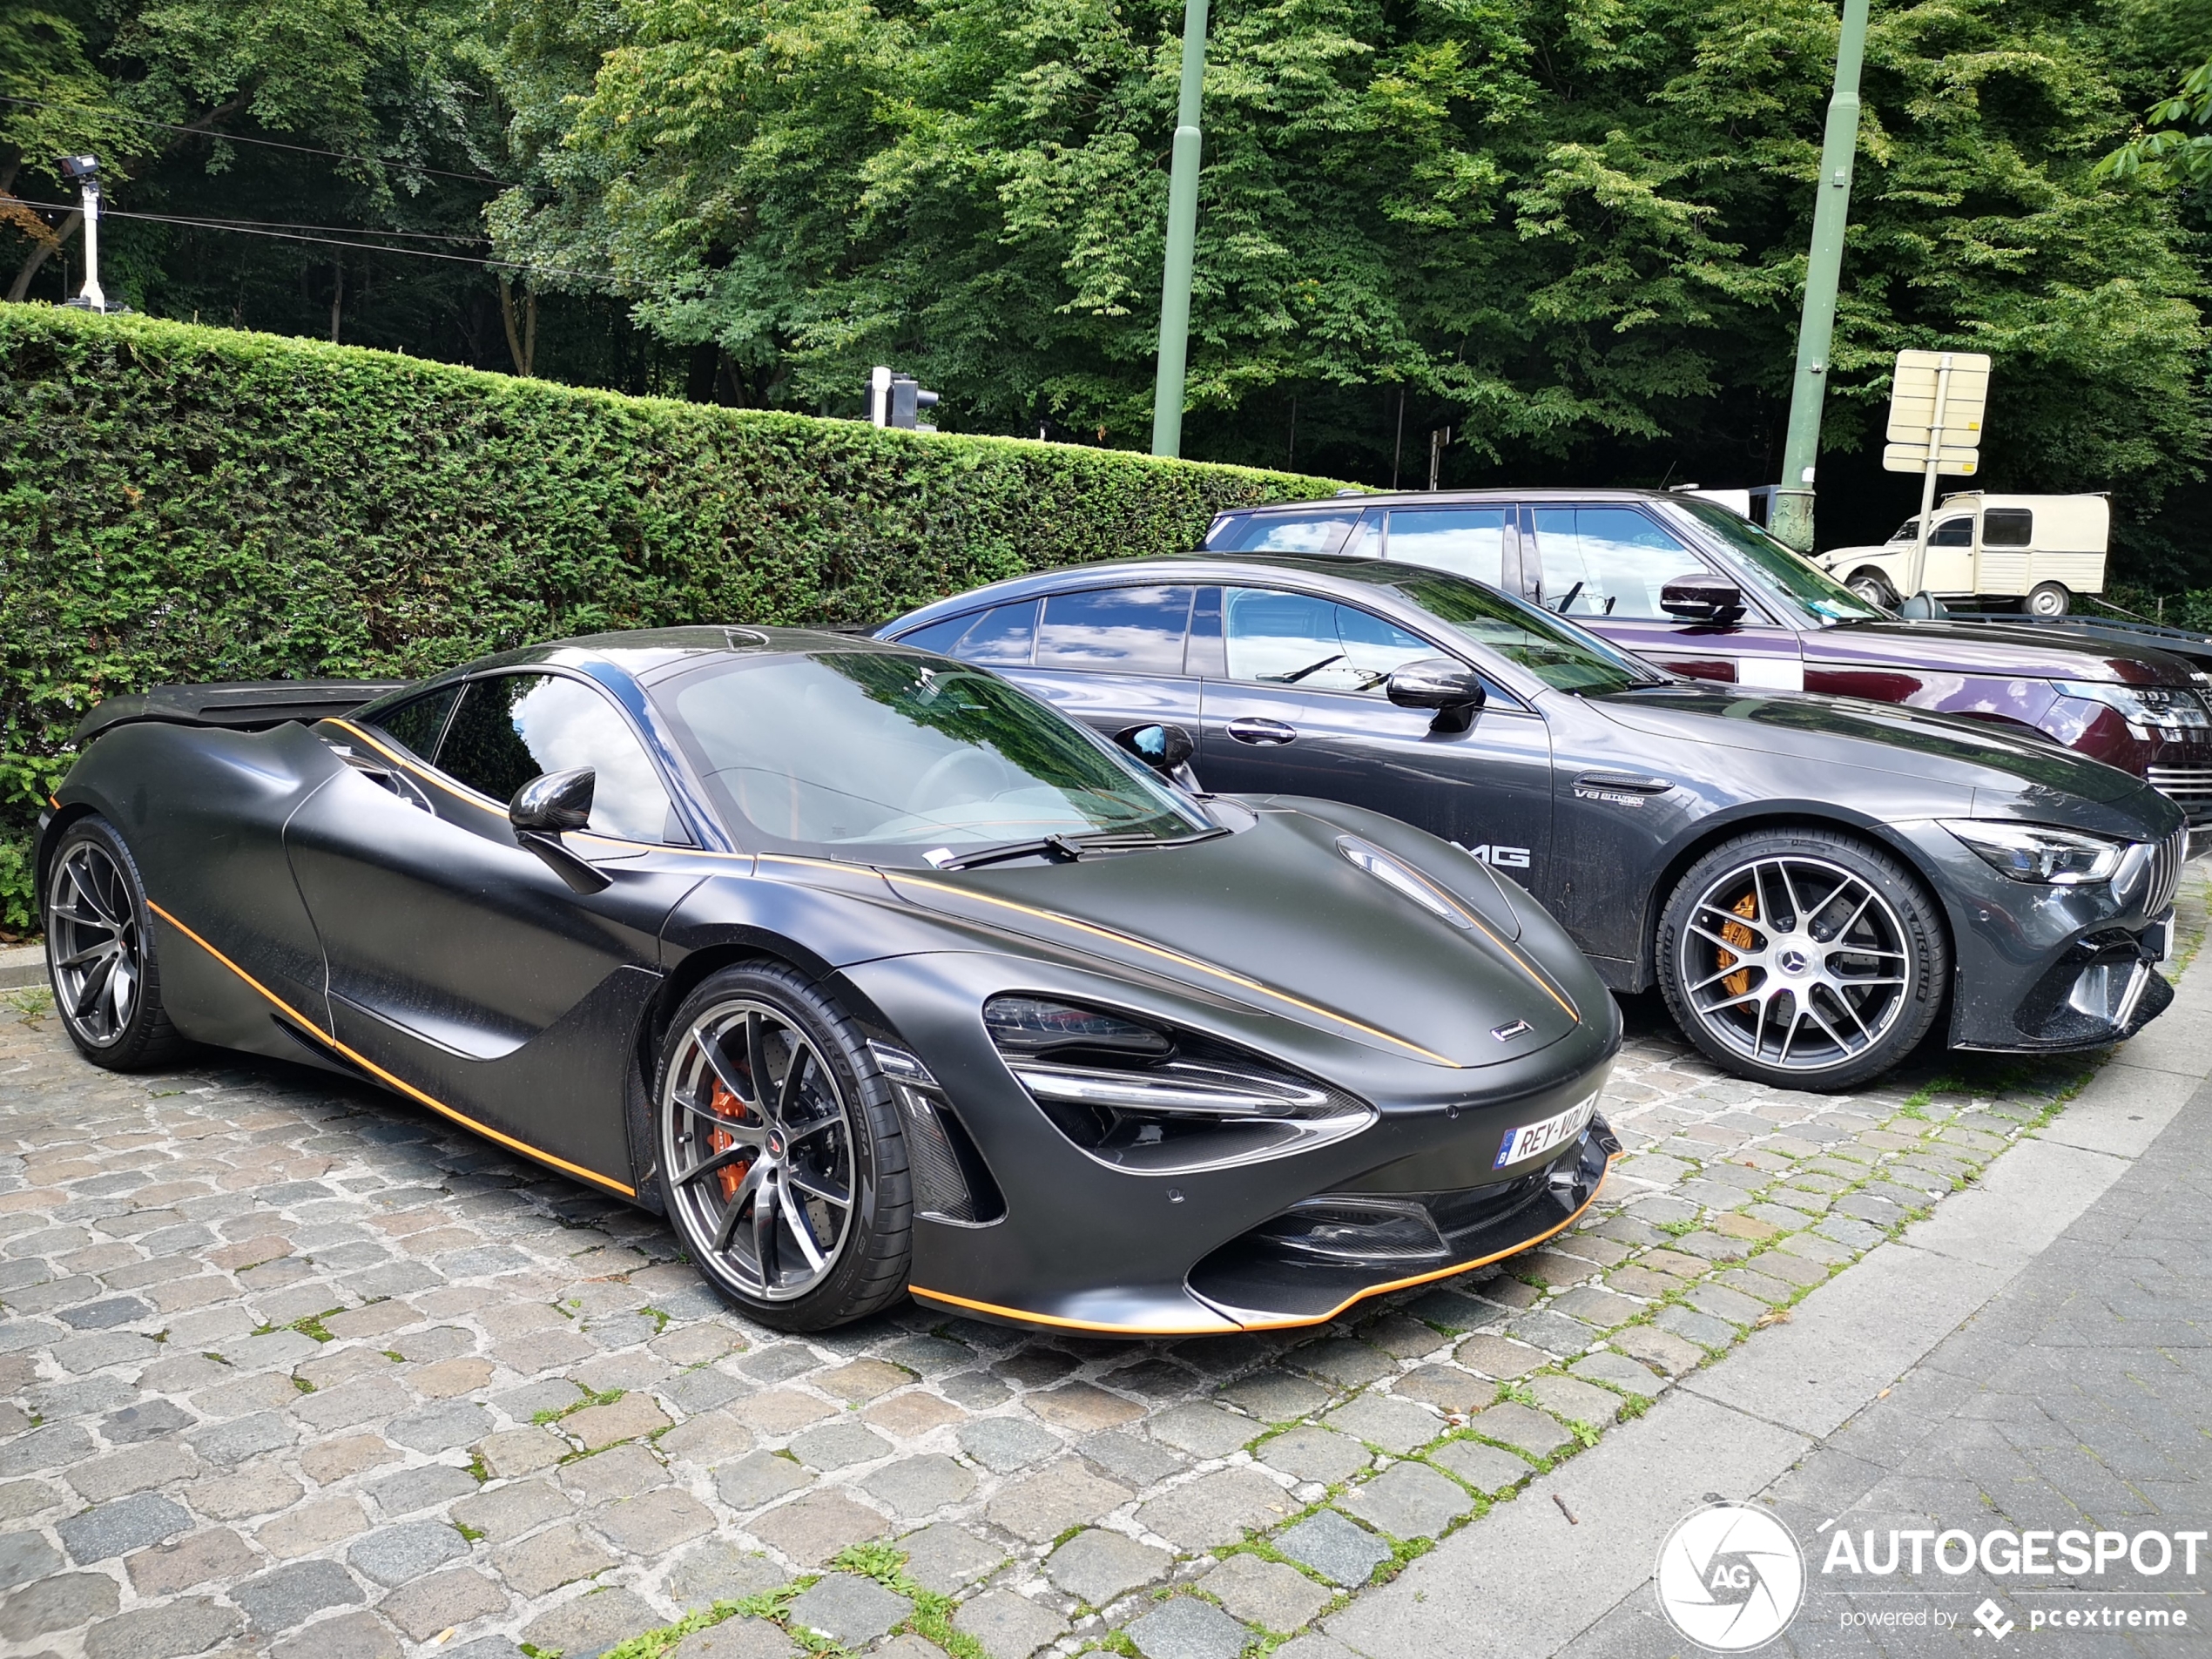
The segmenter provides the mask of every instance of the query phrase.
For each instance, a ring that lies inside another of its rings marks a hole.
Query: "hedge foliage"
[[[501,648],[586,631],[689,622],[874,623],[927,600],[1035,568],[1195,546],[1213,512],[1229,504],[1327,494],[1334,482],[1018,440],[882,432],[856,423],[625,397],[287,338],[17,304],[0,307],[0,926],[30,924],[28,846],[39,802],[68,765],[73,725],[100,698],[167,683],[283,678],[420,675]]]

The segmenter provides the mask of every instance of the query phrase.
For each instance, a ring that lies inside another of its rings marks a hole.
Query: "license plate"
[[[1540,1155],[1554,1149],[1578,1136],[1593,1117],[1598,1097],[1595,1093],[1576,1104],[1545,1120],[1506,1131],[1493,1168],[1501,1168]]]

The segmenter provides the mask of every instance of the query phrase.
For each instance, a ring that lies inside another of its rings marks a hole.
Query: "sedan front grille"
[[[2148,782],[2183,808],[2193,825],[2212,820],[2212,768],[2154,765],[2148,768]]]

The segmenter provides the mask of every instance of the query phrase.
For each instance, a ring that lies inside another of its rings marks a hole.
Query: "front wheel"
[[[2066,616],[2070,611],[2071,592],[2064,584],[2054,581],[2036,584],[2027,597],[2025,607],[2028,614],[2039,617],[2055,617]]]
[[[779,963],[726,968],[705,981],[678,1011],[663,1051],[655,1089],[665,1207],[690,1256],[708,1279],[760,1322],[789,1331],[822,1330],[874,1313],[905,1292],[913,1209],[904,1143],[887,1086],[849,1016],[819,985]]]
[[[1661,985],[1670,1013],[1692,1042],[1715,1062],[1738,1075],[1781,1087],[1840,1090],[1888,1071],[1924,1039],[1938,1012],[1948,972],[1947,943],[1936,907],[1914,879],[1889,856],[1846,834],[1818,830],[1757,832],[1724,843],[1699,860],[1677,883],[1662,914],[1656,947]]]
[[[1846,584],[1851,592],[1861,599],[1882,608],[1895,610],[1901,600],[1887,579],[1878,570],[1862,570],[1852,576]]]

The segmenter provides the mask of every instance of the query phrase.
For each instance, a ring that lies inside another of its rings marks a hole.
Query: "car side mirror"
[[[1474,716],[1487,703],[1487,689],[1480,674],[1461,664],[1445,658],[1423,659],[1401,666],[1388,678],[1386,694],[1394,706],[1435,711],[1431,732],[1444,733],[1465,732],[1472,725]]]
[[[1923,590],[1903,601],[1898,608],[1898,615],[1902,618],[1914,620],[1945,619],[1950,615],[1948,610],[1927,589]]]
[[[573,891],[583,895],[601,891],[610,885],[611,880],[561,842],[559,836],[564,832],[582,829],[588,826],[596,787],[596,771],[587,767],[543,774],[523,785],[511,799],[508,813],[518,845],[536,855]]]
[[[1115,743],[1151,768],[1170,775],[1188,762],[1196,752],[1196,745],[1189,731],[1178,725],[1149,724],[1125,728],[1115,735]]]
[[[1747,608],[1740,588],[1731,583],[1711,578],[1692,577],[1666,583],[1662,590],[1660,608],[1669,617],[1683,621],[1723,624],[1731,622],[1743,615]]]

